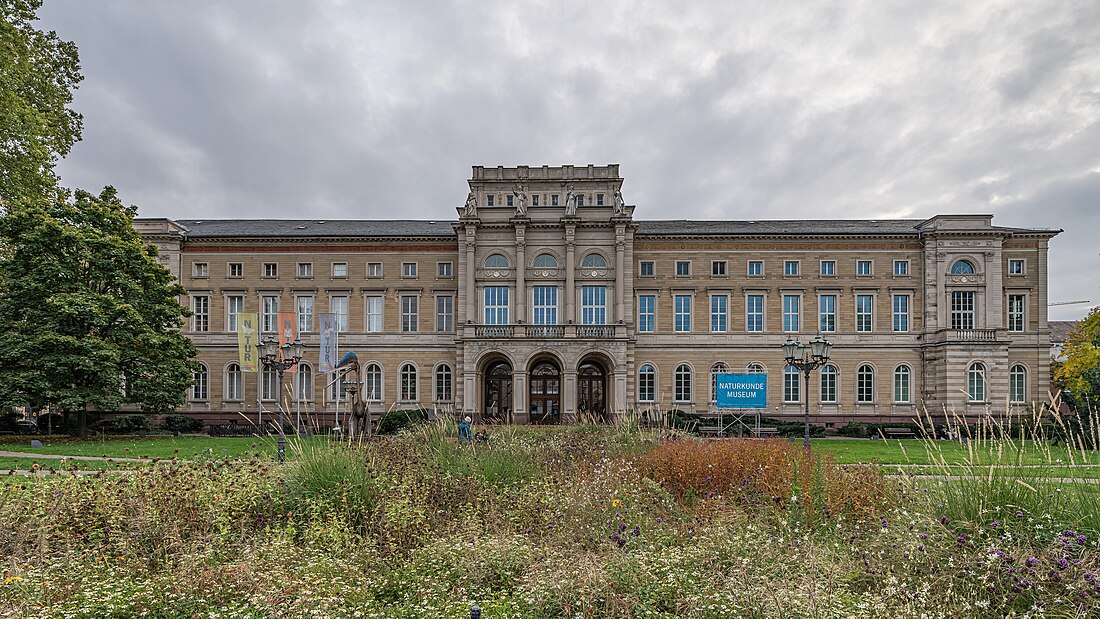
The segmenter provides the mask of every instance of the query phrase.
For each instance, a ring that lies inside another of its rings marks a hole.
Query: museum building
[[[668,213],[661,205],[626,205],[618,166],[473,167],[466,200],[454,220],[136,220],[135,225],[186,289],[192,315],[184,329],[197,345],[201,367],[183,411],[213,424],[265,415],[278,409],[279,377],[273,370],[242,374],[238,357],[237,314],[255,312],[262,330],[274,336],[277,312],[295,312],[305,353],[297,375],[286,377],[284,402],[303,415],[327,424],[348,407],[336,397],[340,384],[318,370],[318,313],[335,313],[340,351],[358,353],[362,394],[372,412],[419,407],[478,418],[537,424],[612,418],[632,411],[713,411],[716,373],[763,373],[768,376],[767,417],[800,416],[807,396],[814,422],[909,420],[922,408],[971,415],[1025,408],[1048,400],[1050,334],[1047,318],[1047,242],[1060,231],[994,226],[991,215],[939,215],[928,219],[707,221],[636,219],[637,208]],[[797,370],[785,367],[781,346],[790,336],[805,342],[819,334],[833,342],[831,361],[812,375],[808,392]]]

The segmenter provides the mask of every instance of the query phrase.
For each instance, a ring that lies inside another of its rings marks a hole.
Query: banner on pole
[[[296,340],[298,336],[297,325],[297,315],[292,312],[278,312],[280,359],[285,361],[283,346]],[[285,370],[286,373],[295,373],[298,369],[296,365],[292,365]]]
[[[748,374],[716,374],[716,404],[718,408],[743,409],[761,409],[767,407],[767,375],[762,373],[752,373]]]
[[[319,371],[323,373],[330,373],[335,370],[337,350],[337,317],[335,313],[317,313],[319,332],[320,333],[319,340],[320,347],[319,358]]]
[[[242,372],[257,372],[257,350],[256,346],[258,342],[257,331],[257,313],[237,313],[237,330],[239,354],[239,361]]]

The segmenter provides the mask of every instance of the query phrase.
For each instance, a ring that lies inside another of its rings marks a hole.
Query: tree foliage
[[[1067,336],[1063,349],[1063,360],[1055,366],[1055,385],[1063,389],[1063,396],[1070,405],[1079,410],[1096,409],[1100,399],[1100,306],[1076,325]]]
[[[16,205],[0,221],[0,310],[0,400],[10,404],[53,404],[67,411],[82,410],[87,406],[111,411],[124,403],[137,403],[148,411],[166,411],[181,405],[192,379],[194,346],[178,329],[187,313],[178,300],[185,290],[173,281],[173,275],[156,260],[157,250],[144,242],[132,226],[136,208],[122,205],[114,189],[108,186],[98,197],[83,191]]]
[[[75,90],[82,79],[76,45],[59,39],[55,32],[42,32],[33,26],[42,0],[0,0],[0,202],[5,208],[18,198],[52,193],[56,183],[52,168],[58,159],[65,156],[80,137],[83,117],[69,108]]]

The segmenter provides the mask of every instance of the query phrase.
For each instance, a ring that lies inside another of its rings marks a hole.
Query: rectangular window
[[[208,263],[204,262],[194,262],[193,265],[193,276],[196,278],[206,278],[209,276],[209,272]]]
[[[555,286],[534,286],[532,289],[532,322],[536,325],[555,325],[558,323],[557,316],[557,292],[558,288]]]
[[[274,278],[278,277],[278,263],[263,263],[263,276],[266,278]]]
[[[822,403],[837,403],[837,374],[835,369],[832,365],[823,367],[820,376],[820,385],[821,383],[820,397]]]
[[[194,382],[192,392],[192,400],[208,400],[208,386],[209,376],[207,368],[204,364],[199,370],[193,373]]]
[[[836,332],[836,305],[837,295],[819,295],[819,331],[824,332]]]
[[[337,262],[332,264],[332,276],[335,278],[346,278],[348,274],[348,266],[346,262]]]
[[[603,206],[604,204],[604,194],[600,193],[596,195],[596,205],[599,206]]]
[[[835,276],[835,261],[831,260],[824,260],[820,262],[820,275],[825,276]]]
[[[505,286],[487,286],[484,289],[483,317],[484,316],[483,324],[492,325],[505,325],[509,324],[509,288]]]
[[[790,367],[786,367],[783,373],[783,391],[785,403],[796,403],[801,401],[800,392],[800,375],[797,369]]]
[[[783,328],[784,332],[798,332],[800,319],[800,297],[797,295],[783,295]]]
[[[723,260],[724,261],[712,261],[712,276],[723,277],[727,276],[727,262]]]
[[[639,308],[638,331],[645,333],[653,333],[655,330],[655,295],[640,295],[638,307]]]
[[[711,297],[711,332],[726,332],[728,329],[728,305],[729,297],[725,295],[715,295]]]
[[[417,262],[406,262],[402,264],[402,276],[406,278],[412,278],[417,277]]]
[[[454,330],[454,298],[448,295],[446,296],[440,296],[436,297],[436,332],[450,332]]]
[[[486,197],[486,206],[491,207],[495,206],[495,196],[493,195],[489,195],[487,196]]]
[[[951,294],[951,328],[958,330],[967,330],[975,328],[975,293],[972,291],[953,291]]]
[[[383,302],[384,298],[381,296],[366,296],[366,312],[367,318],[366,327],[366,331],[372,333],[380,333],[383,329]]]
[[[307,278],[313,276],[313,266],[311,262],[298,262],[297,265],[297,276],[301,278]],[[335,271],[335,265],[334,268]]]
[[[511,207],[515,206],[514,205],[514,196],[512,195],[507,195],[506,198],[506,206]]]
[[[868,276],[872,275],[872,261],[868,260],[857,260],[857,276]]]
[[[894,403],[910,403],[910,372],[907,366],[901,366],[894,372]]]
[[[243,310],[243,296],[235,295],[226,296],[226,330],[229,332],[236,332],[238,327],[238,316]]]
[[[228,263],[227,268],[227,277],[232,278],[238,278],[243,277],[243,263]]]
[[[262,310],[261,314],[261,329],[265,332],[275,332],[277,329],[277,316],[279,309],[279,296],[266,295],[261,298],[262,301],[261,306]]]
[[[349,320],[348,322],[349,309],[348,296],[333,296],[330,300],[330,311],[336,315],[337,332],[347,332],[349,329]]]
[[[764,296],[754,294],[746,296],[746,332],[764,332]]]
[[[799,261],[788,260],[784,262],[784,275],[789,276],[795,276],[799,274]]]
[[[367,278],[382,278],[382,263],[379,262],[367,263]]]
[[[655,398],[655,371],[652,370],[652,366],[647,366],[639,373],[638,386],[638,400],[641,402],[654,402]]]
[[[540,195],[538,194],[533,194],[531,197],[532,203],[531,201],[532,206],[536,207],[540,206]]]
[[[419,297],[415,295],[401,295],[401,332],[418,332],[418,317]]]
[[[690,332],[692,328],[691,325],[691,315],[692,295],[675,295],[674,299],[675,319],[675,332]]]
[[[856,295],[856,332],[871,332],[873,327],[873,295]]]
[[[578,207],[583,207],[585,204],[585,198],[584,194],[578,194],[576,197],[576,203]]]
[[[551,206],[558,206],[559,204],[559,194],[551,194]]]
[[[900,333],[909,332],[909,317],[910,295],[906,294],[893,295],[893,331]]]
[[[895,260],[893,263],[893,274],[896,276],[905,276],[909,275],[909,261],[905,260]]]
[[[757,260],[750,260],[747,264],[747,274],[750,276],[763,276],[763,261]]]
[[[582,286],[582,324],[589,325],[601,325],[606,324],[606,286]]]
[[[685,277],[691,275],[691,261],[676,261],[675,266],[675,273],[677,277]]]
[[[653,277],[655,274],[655,263],[652,261],[641,261],[639,264],[639,277]]]
[[[261,399],[266,400],[275,400],[278,395],[277,373],[273,370],[265,370],[261,371]]]
[[[1024,260],[1020,259],[1010,259],[1008,263],[1009,264],[1008,273],[1010,275],[1024,275]]]
[[[1008,301],[1008,330],[1014,332],[1021,332],[1025,330],[1025,317],[1024,313],[1025,303],[1025,295],[1020,295],[1014,294],[1009,296]]]
[[[313,313],[314,315],[314,297],[310,296],[299,296],[297,299],[297,309],[298,329],[300,333],[312,331]]]
[[[437,265],[437,278],[453,278],[453,266],[452,262],[438,262]]]
[[[198,332],[207,332],[209,329],[209,297],[205,296],[197,296],[193,298],[193,305],[192,309],[193,313],[192,319],[193,327],[193,331]]]

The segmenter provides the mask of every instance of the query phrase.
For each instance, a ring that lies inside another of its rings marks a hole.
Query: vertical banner
[[[319,371],[325,373],[330,373],[334,371],[336,363],[337,347],[337,325],[335,313],[317,313],[319,333],[320,354],[319,361]]]
[[[256,346],[258,342],[257,333],[257,313],[237,313],[237,328],[239,355],[239,361],[242,372],[257,372],[257,360],[258,352]]]
[[[277,316],[279,327],[280,360],[285,360],[282,347],[287,344],[292,342],[298,337],[297,326],[297,315],[292,312],[278,312]],[[292,373],[297,372],[297,366],[292,365],[285,370],[286,373]]]

